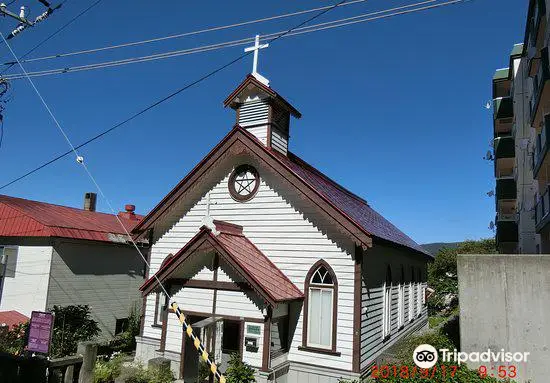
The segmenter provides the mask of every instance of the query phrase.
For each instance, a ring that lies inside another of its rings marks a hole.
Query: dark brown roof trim
[[[241,84],[225,99],[223,103],[224,107],[230,106],[235,98],[250,84],[252,84],[268,94],[271,97],[282,104],[295,118],[301,118],[302,114],[287,101],[274,90],[257,80],[253,75],[249,74]]]

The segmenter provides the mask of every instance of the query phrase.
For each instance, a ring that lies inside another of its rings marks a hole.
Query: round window
[[[234,199],[240,202],[248,201],[254,197],[259,187],[260,181],[258,173],[256,169],[249,165],[240,165],[233,171],[229,179],[229,192]]]

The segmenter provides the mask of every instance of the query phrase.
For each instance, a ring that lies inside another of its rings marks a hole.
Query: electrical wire
[[[172,35],[138,41],[113,45],[97,48],[57,54],[34,58],[20,61],[23,63],[47,60],[78,55],[94,53],[134,46],[147,44],[179,38],[210,32],[217,31],[244,26],[259,23],[305,14],[328,9],[333,6],[326,6],[317,8],[268,17],[247,21],[221,26],[214,27]],[[338,6],[341,7],[366,2],[367,0],[353,0]],[[7,62],[2,65],[10,65],[15,64],[12,62]]]
[[[92,70],[157,60],[199,53],[247,44],[254,40],[254,38],[247,38],[174,51],[150,55],[78,66],[60,68],[29,72],[28,75],[32,77],[37,77]],[[428,3],[432,3],[439,0],[427,0],[421,2],[346,18],[317,24],[314,25],[296,29],[292,32],[285,35],[284,37],[288,37],[361,23],[383,19],[405,14],[413,13],[435,8],[471,1],[473,0],[450,0],[432,5],[420,6]],[[261,40],[266,42],[273,41],[274,36],[278,36],[281,32],[277,32],[261,36]],[[12,74],[4,77],[9,80],[14,80],[25,78],[23,73]]]
[[[75,21],[97,5],[104,0],[97,0],[89,6],[59,28],[51,34],[34,46],[29,50],[20,57],[22,58],[27,57],[31,53],[37,49],[48,41],[66,28]],[[10,65],[2,71],[0,75],[2,75],[15,65],[18,63],[12,62],[5,65]],[[65,0],[57,7],[61,7],[67,0]]]
[[[203,76],[155,102],[135,113],[126,119],[99,133],[76,146],[75,147],[77,150],[93,142],[110,133],[152,109],[182,92],[205,80],[229,66],[244,58],[248,54],[245,54],[233,60],[221,67]],[[19,181],[25,178],[56,162],[70,154],[73,150],[69,150],[56,156],[31,170],[12,180],[0,186],[0,191]],[[296,27],[290,31],[300,28]],[[466,2],[471,0],[462,0]]]
[[[95,186],[101,196],[106,202],[108,206],[134,247],[150,270],[150,264],[139,248],[127,229],[124,225],[107,197],[85,163],[75,147],[53,113],[35,85],[31,77],[27,75],[28,80],[35,92],[50,115],[55,124],[62,134],[71,149],[71,152],[75,154],[78,164],[79,162]],[[208,78],[231,65],[250,55],[254,51],[248,51],[213,71],[205,75],[191,83],[163,98],[142,111],[137,113],[141,114],[155,106],[171,98],[187,89],[193,85],[198,83]],[[300,27],[319,17],[347,1],[348,0],[341,0],[330,8],[324,10],[311,17],[292,28],[288,30],[272,40],[273,43],[295,29]],[[1,37],[21,69],[23,73],[27,73],[25,69],[17,56],[2,33],[0,32]],[[157,276],[154,273],[153,276],[163,292],[167,297],[171,296],[163,285]]]

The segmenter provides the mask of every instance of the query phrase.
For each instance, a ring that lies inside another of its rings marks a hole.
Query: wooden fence
[[[48,360],[42,356],[17,356],[5,353],[0,353],[0,382],[5,383],[93,383],[93,372],[97,355],[97,345],[90,342],[78,344],[77,354],[70,356]]]

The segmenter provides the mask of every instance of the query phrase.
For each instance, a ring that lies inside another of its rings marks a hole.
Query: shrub
[[[123,356],[119,354],[106,361],[99,359],[96,363],[94,370],[94,383],[105,383],[114,381],[114,379],[120,375],[123,361]]]
[[[13,326],[11,329],[6,326],[0,328],[0,352],[4,352],[16,355],[20,355],[23,351],[26,345],[27,336],[29,324],[27,321],[26,323]]]
[[[128,327],[120,334],[119,334],[109,341],[101,344],[98,349],[98,354],[109,354],[113,352],[129,352],[135,350],[136,344],[135,336],[139,335],[140,327],[140,316],[135,304],[130,311],[128,319]]]
[[[76,353],[78,342],[93,340],[100,332],[97,322],[91,318],[89,305],[71,305],[63,307],[59,306],[54,306],[52,310],[55,316],[52,340],[52,346],[50,354],[53,357],[60,357],[70,355]]]
[[[98,361],[94,369],[94,383],[112,383],[116,378],[125,383],[172,383],[175,379],[173,374],[168,366],[162,367],[153,367],[148,369],[144,368],[141,364],[128,366],[123,366],[124,355],[120,354],[108,361]]]
[[[352,380],[340,379],[338,383],[365,383],[369,382],[390,383],[401,383],[403,382],[420,383],[501,383],[506,382],[513,383],[514,381],[508,379],[502,380],[489,376],[485,377],[481,377],[477,370],[473,370],[464,365],[458,366],[446,363],[439,364],[434,367],[435,371],[434,376],[431,376],[431,370],[425,370],[430,372],[430,377],[422,377],[427,373],[422,374],[414,364],[404,364],[398,366],[408,368],[409,374],[401,376],[398,370],[395,377],[392,369],[389,374],[390,376],[386,378],[369,378],[362,380]],[[416,371],[413,377],[412,371]],[[456,372],[453,368],[456,367]],[[445,366],[443,370],[442,366]]]
[[[225,375],[227,383],[255,383],[254,369],[244,362],[241,359],[240,355],[236,353],[233,353],[230,358],[227,369]]]

